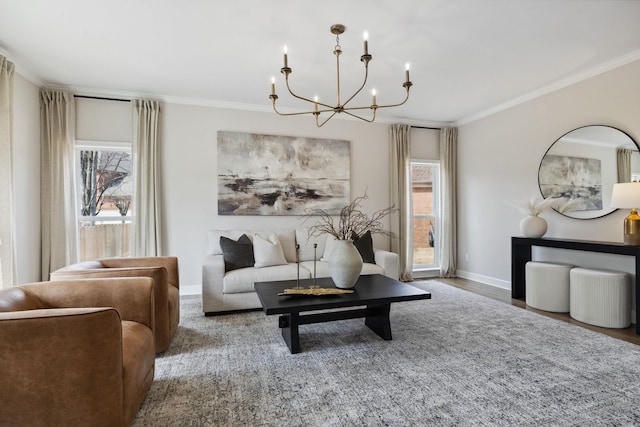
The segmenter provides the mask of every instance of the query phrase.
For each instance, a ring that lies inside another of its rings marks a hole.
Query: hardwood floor
[[[437,280],[459,288],[501,301],[545,316],[557,319],[570,323],[595,331],[638,345],[640,345],[640,335],[636,334],[634,323],[630,327],[623,329],[615,329],[603,328],[586,324],[575,320],[570,317],[568,313],[555,313],[538,310],[530,307],[526,305],[524,300],[512,299],[510,291],[466,279],[458,278],[438,278]]]

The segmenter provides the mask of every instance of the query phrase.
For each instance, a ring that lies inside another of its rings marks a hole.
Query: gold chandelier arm
[[[342,112],[344,112],[348,115],[366,122],[372,123],[375,119],[376,113],[376,108],[372,108],[373,112],[371,119],[368,119],[349,112],[345,110]],[[366,107],[369,108],[371,107]],[[360,109],[362,108],[357,108]]]
[[[284,113],[277,110],[276,104],[277,96],[271,95],[272,103],[274,111],[279,115],[284,116],[293,116],[297,115],[316,114],[331,112],[331,117],[337,113],[333,107],[327,106],[329,108],[316,111],[304,111],[300,112]],[[320,105],[324,105],[325,104],[317,103]]]
[[[291,90],[288,80],[288,76],[286,76],[285,81],[288,92],[294,97],[301,100],[312,103],[313,104],[317,104],[320,106],[326,107],[327,108],[331,110],[325,110],[328,111],[333,111],[334,107],[330,105],[328,105],[319,101],[318,102],[296,94]]]
[[[396,104],[378,105],[377,104],[376,108],[382,108],[395,107],[400,106],[406,103],[409,97],[409,87],[406,87],[406,94],[405,99],[401,102]],[[367,108],[369,107],[365,107],[363,108]]]
[[[313,114],[315,115],[316,123],[317,127],[321,127],[326,123],[336,114],[338,113],[334,112],[330,115],[330,116],[320,123],[319,122],[319,118],[320,114]]]
[[[276,113],[281,116],[291,116],[309,114],[313,112],[308,111],[302,112],[284,113],[277,110],[275,102],[276,102],[276,99],[271,98],[273,99],[273,108]]]
[[[342,105],[342,107],[344,107],[354,98],[360,93],[365,86],[368,78],[368,60],[365,64],[365,73],[364,80],[362,84],[358,90],[346,101]],[[370,107],[366,107],[364,108],[368,108]]]

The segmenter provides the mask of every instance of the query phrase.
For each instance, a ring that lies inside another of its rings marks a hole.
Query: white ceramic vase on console
[[[547,223],[545,219],[538,216],[530,215],[522,219],[520,223],[520,228],[521,232],[524,237],[535,238],[540,238],[546,233],[547,229]]]

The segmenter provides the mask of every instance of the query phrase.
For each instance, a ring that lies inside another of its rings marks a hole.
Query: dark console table
[[[624,243],[560,239],[552,238],[536,238],[512,237],[512,244],[511,248],[512,262],[511,278],[512,288],[512,298],[519,299],[524,299],[526,294],[525,266],[527,262],[532,260],[532,247],[534,246],[566,249],[622,255],[630,256],[634,257],[635,263],[635,284],[636,316],[638,316],[640,304],[640,246],[623,245]],[[636,333],[640,335],[640,322],[636,320]]]

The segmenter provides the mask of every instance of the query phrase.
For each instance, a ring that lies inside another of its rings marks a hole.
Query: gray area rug
[[[640,425],[640,347],[434,281],[425,281],[412,284],[432,292],[432,300],[391,304],[392,341],[382,340],[365,326],[363,319],[300,326],[302,353],[291,355],[279,332],[276,315],[267,317],[261,311],[210,317],[202,315],[200,298],[182,298],[182,320],[171,347],[157,359],[155,380],[132,426],[536,426],[546,425],[563,426]]]

